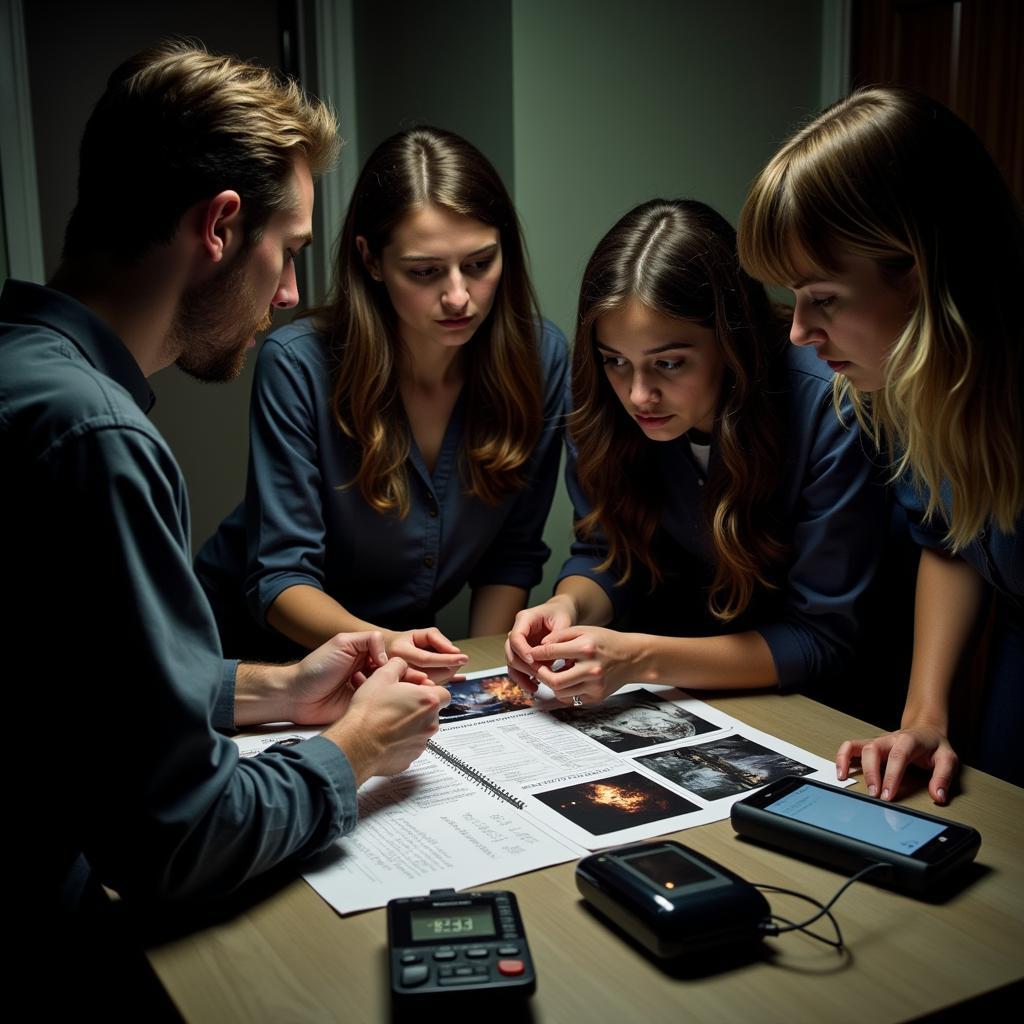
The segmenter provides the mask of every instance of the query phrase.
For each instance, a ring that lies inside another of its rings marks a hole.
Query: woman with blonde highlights
[[[1019,784],[1024,777],[1017,751],[1024,715],[1024,547],[1021,540],[1024,505],[1024,353],[1016,297],[1024,277],[1024,233],[1020,213],[992,160],[971,130],[943,106],[923,96],[897,88],[872,88],[839,101],[789,140],[756,179],[741,218],[739,238],[742,263],[755,277],[793,289],[795,302],[791,341],[815,351],[834,371],[836,399],[849,397],[860,421],[893,456],[898,495],[909,511],[914,539],[922,546],[917,585],[913,664],[901,729],[872,741],[844,742],[837,755],[838,777],[847,778],[852,760],[860,758],[869,793],[895,798],[908,763],[931,771],[929,790],[935,802],[946,803],[958,760],[950,743],[950,697],[959,660],[987,596],[997,604],[983,719],[972,763]]]
[[[339,241],[334,292],[328,304],[269,337],[257,363],[251,415],[251,455],[246,499],[201,551],[196,566],[216,612],[227,655],[284,653],[274,636],[308,648],[340,631],[382,628],[389,651],[443,679],[467,660],[433,625],[435,615],[467,582],[473,590],[470,634],[505,632],[539,580],[548,551],[541,538],[558,469],[567,369],[566,339],[538,316],[515,210],[496,171],[477,149],[453,133],[421,126],[385,140],[369,158],[357,182]]]
[[[761,286],[740,270],[732,227],[701,202],[651,200],[628,213],[603,238],[587,265],[581,290],[572,371],[574,405],[568,480],[577,515],[577,539],[551,600],[519,614],[505,646],[510,668],[521,684],[546,683],[562,701],[597,703],[626,682],[672,682],[692,688],[792,688],[833,678],[853,650],[857,604],[874,573],[886,506],[856,429],[840,426],[832,411],[829,377],[808,354],[786,345],[784,324]],[[601,627],[644,624],[643,634]]]

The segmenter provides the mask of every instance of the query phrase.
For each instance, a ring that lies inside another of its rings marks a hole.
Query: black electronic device
[[[731,816],[732,827],[741,835],[850,873],[876,862],[885,866],[866,875],[865,880],[913,893],[922,893],[974,858],[981,841],[979,833],[970,827],[902,806],[799,777],[785,777],[732,805]]]
[[[387,903],[388,939],[392,998],[399,1004],[431,1004],[454,998],[527,997],[536,989],[536,978],[515,896],[509,891],[458,892],[442,888],[422,897],[394,899]]]
[[[575,871],[578,890],[590,904],[658,957],[665,958],[749,944],[761,936],[760,926],[768,919],[771,912],[765,897],[746,881],[714,861],[674,841],[666,840],[625,846],[590,855],[579,862]]]

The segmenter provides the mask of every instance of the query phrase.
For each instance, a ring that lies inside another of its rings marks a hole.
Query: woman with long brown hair
[[[965,723],[951,719],[951,699],[959,663],[984,605],[994,608],[979,728],[961,731],[957,742],[972,745],[971,764],[1021,785],[1024,779],[1019,747],[1024,719],[1024,343],[1018,296],[1024,276],[1024,221],[999,171],[972,130],[937,101],[898,87],[858,90],[825,111],[788,140],[755,181],[741,219],[740,247],[745,267],[760,279],[791,288],[796,296],[791,341],[816,353],[834,371],[837,400],[849,400],[863,426],[893,457],[891,474],[921,550],[915,607],[913,663],[901,728],[878,737],[845,742],[836,756],[840,779],[859,758],[870,793],[894,799],[909,763],[930,772],[929,790],[935,802],[946,803],[958,762],[949,734]]]
[[[577,539],[552,599],[518,615],[506,647],[510,667],[523,685],[548,684],[562,701],[597,703],[626,682],[666,682],[693,688],[795,687],[834,675],[853,650],[857,604],[873,575],[884,531],[885,502],[855,428],[839,425],[831,408],[829,376],[805,353],[788,346],[783,322],[760,285],[739,269],[732,227],[701,202],[651,200],[628,213],[602,238],[583,275],[572,368],[571,455],[568,479],[577,514]],[[603,628],[643,626],[644,633]]]
[[[509,196],[492,164],[466,140],[440,129],[420,127],[392,135],[370,156],[358,179],[339,240],[334,288],[330,302],[268,338],[256,366],[251,415],[251,451],[246,500],[202,549],[196,567],[216,613],[226,655],[286,654],[289,644],[307,649],[340,631],[383,629],[388,651],[443,679],[466,660],[433,625],[435,615],[467,582],[473,590],[469,634],[506,632],[540,576],[548,551],[540,538],[554,490],[560,451],[567,359],[564,336],[538,316],[517,218]]]

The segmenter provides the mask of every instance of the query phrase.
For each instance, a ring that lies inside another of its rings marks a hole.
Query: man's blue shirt
[[[5,484],[0,533],[6,540],[8,692],[15,696],[8,717],[19,726],[17,800],[25,804],[8,820],[22,834],[16,848],[29,852],[19,878],[31,878],[47,906],[71,907],[80,894],[67,880],[81,876],[82,855],[98,879],[126,895],[177,900],[223,893],[287,858],[315,853],[354,825],[356,812],[353,771],[336,746],[320,737],[247,760],[214,726],[232,726],[234,663],[224,663],[210,609],[191,568],[188,506],[184,479],[165,441],[145,416],[154,399],[137,363],[109,326],[83,305],[59,291],[9,280],[0,296],[0,471]]]

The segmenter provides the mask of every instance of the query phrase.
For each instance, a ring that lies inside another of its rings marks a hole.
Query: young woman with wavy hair
[[[872,741],[846,741],[836,755],[839,778],[847,778],[852,761],[859,757],[870,793],[895,798],[908,763],[930,770],[930,795],[944,804],[959,760],[950,742],[950,698],[959,661],[986,597],[996,602],[983,717],[972,763],[1020,784],[1024,778],[1018,751],[1024,716],[1024,355],[1017,295],[1024,277],[1024,232],[1019,208],[977,136],[947,109],[926,97],[898,88],[871,88],[839,101],[792,137],[755,180],[740,221],[740,252],[745,267],[759,279],[792,288],[796,298],[791,341],[812,350],[834,370],[836,401],[849,398],[861,423],[893,457],[892,476],[921,550],[915,611],[914,652],[902,728]]]
[[[599,243],[583,275],[572,368],[571,456],[567,476],[577,515],[577,539],[550,601],[519,613],[505,649],[516,680],[527,686],[546,682],[561,700],[593,704],[628,682],[668,682],[696,688],[795,687],[834,676],[850,654],[856,632],[856,604],[874,574],[885,512],[884,495],[862,450],[859,430],[838,424],[832,410],[829,377],[809,355],[786,345],[784,322],[760,285],[739,269],[733,229],[719,214],[699,202],[651,200],[625,215]],[[644,633],[602,627],[645,625]]]
[[[421,126],[389,137],[370,157],[359,176],[339,240],[333,293],[327,304],[269,337],[257,362],[251,413],[251,450],[246,499],[200,552],[196,567],[214,607],[227,655],[285,654],[274,633],[300,647],[313,647],[337,632],[381,628],[390,652],[443,679],[466,660],[433,625],[434,616],[467,582],[473,591],[469,628],[472,635],[506,631],[539,579],[548,551],[541,538],[557,475],[567,375],[566,339],[537,313],[517,217],[497,172],[480,152],[456,134]]]

